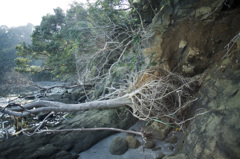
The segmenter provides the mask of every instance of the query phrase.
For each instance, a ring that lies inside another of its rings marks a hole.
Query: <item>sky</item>
[[[6,25],[9,27],[14,27],[28,25],[26,24],[31,23],[34,25],[40,25],[41,20],[43,16],[47,15],[47,13],[54,14],[53,9],[59,7],[63,9],[63,10],[67,10],[69,8],[69,4],[71,4],[74,0],[0,0],[0,26],[2,25]],[[86,0],[75,0],[75,1],[79,2],[86,3]]]

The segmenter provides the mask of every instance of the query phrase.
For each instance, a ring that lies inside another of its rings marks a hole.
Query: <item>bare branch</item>
[[[42,130],[36,131],[30,134],[30,136],[35,135],[33,134],[48,133],[52,133],[67,132],[85,131],[100,131],[104,130],[111,131],[115,131],[124,133],[128,133],[140,136],[143,136],[143,133],[141,132],[134,131],[130,130],[126,130],[115,128],[109,128],[101,127],[99,128],[81,128],[69,129],[53,130],[48,129],[46,130]]]

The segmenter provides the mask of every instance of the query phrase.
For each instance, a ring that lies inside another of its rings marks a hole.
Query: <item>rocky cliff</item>
[[[160,67],[177,72],[187,77],[200,76],[201,87],[196,96],[198,99],[191,108],[188,114],[189,118],[199,113],[205,112],[205,114],[195,117],[188,123],[186,131],[184,133],[185,137],[182,141],[182,144],[178,145],[173,156],[164,157],[167,158],[190,159],[197,158],[201,159],[220,158],[239,158],[239,141],[240,137],[239,133],[240,127],[239,123],[240,101],[239,87],[240,73],[240,53],[240,10],[239,3],[235,1],[208,1],[204,0],[198,1],[180,1],[177,0],[162,7],[154,17],[150,25],[150,29],[151,40],[145,45],[149,46],[142,51],[149,62],[155,61]]]

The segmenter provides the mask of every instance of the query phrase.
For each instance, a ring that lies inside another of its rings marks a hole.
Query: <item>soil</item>
[[[189,17],[184,20],[180,22],[176,22],[164,33],[163,38],[162,47],[163,53],[161,59],[166,58],[171,70],[177,69],[180,74],[181,72],[182,65],[179,66],[179,63],[184,63],[184,57],[178,54],[179,47],[178,49],[179,44],[182,40],[187,42],[187,47],[200,49],[200,55],[204,57],[200,60],[194,61],[195,65],[199,66],[195,71],[195,75],[201,73],[212,64],[216,62],[226,54],[226,49],[223,48],[239,33],[240,23],[240,6],[232,10],[223,11],[219,13],[210,19],[205,20],[201,21],[198,19],[193,18],[189,18]]]

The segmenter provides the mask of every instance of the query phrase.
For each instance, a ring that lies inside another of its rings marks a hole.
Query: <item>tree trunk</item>
[[[85,110],[94,109],[116,108],[119,107],[129,105],[133,104],[132,103],[132,102],[128,97],[126,94],[125,96],[114,99],[105,100],[101,101],[96,101],[84,103],[76,104],[67,104],[59,102],[47,101],[38,101],[27,104],[23,106],[20,106],[16,108],[1,108],[0,111],[3,113],[19,117],[23,117],[28,115],[37,113],[42,112],[47,112],[51,111],[58,112],[69,112]]]

